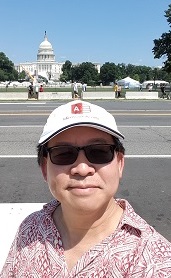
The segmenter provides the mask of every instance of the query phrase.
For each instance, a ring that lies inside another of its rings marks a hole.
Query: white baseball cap
[[[70,128],[78,126],[83,126],[95,128],[103,131],[110,134],[115,137],[119,138],[124,139],[124,135],[120,133],[117,127],[115,119],[112,115],[103,108],[94,104],[85,101],[79,100],[74,100],[76,101],[71,101],[66,104],[60,106],[55,109],[49,116],[45,125],[42,133],[39,140],[39,145],[43,145],[56,135]]]

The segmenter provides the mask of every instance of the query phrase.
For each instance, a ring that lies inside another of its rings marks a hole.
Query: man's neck
[[[88,242],[95,241],[95,243],[99,242],[109,235],[114,232],[118,225],[123,212],[122,208],[116,203],[114,199],[113,199],[106,209],[97,212],[86,214],[70,211],[72,210],[67,210],[67,213],[60,205],[54,213],[54,221],[56,226],[60,233],[62,238],[63,244],[67,246],[67,248],[71,248],[76,245],[80,242]]]

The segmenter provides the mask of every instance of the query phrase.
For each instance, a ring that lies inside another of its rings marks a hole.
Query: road
[[[102,106],[115,116],[119,129],[125,136],[124,145],[126,149],[125,169],[123,177],[121,181],[117,197],[127,199],[133,206],[136,211],[169,240],[171,241],[171,101],[164,100],[150,101],[136,101],[116,100],[114,101],[90,101]],[[45,203],[52,199],[47,186],[42,177],[36,159],[36,146],[47,117],[52,110],[63,102],[51,102],[25,101],[27,102],[0,103],[0,136],[1,140],[0,157],[0,175],[1,179],[0,188],[0,203]]]

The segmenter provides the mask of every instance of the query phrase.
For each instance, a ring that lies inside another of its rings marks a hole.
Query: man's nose
[[[85,154],[84,150],[80,150],[78,154],[77,160],[74,163],[71,168],[71,174],[74,175],[78,174],[82,176],[91,175],[93,175],[95,172],[95,168],[93,164],[89,162],[85,155]]]

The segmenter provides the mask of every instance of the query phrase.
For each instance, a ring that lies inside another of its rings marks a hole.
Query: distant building
[[[38,76],[40,76],[39,75],[44,77],[48,80],[52,79],[53,80],[59,80],[60,76],[62,72],[62,67],[64,63],[59,63],[55,61],[55,57],[54,53],[53,48],[47,37],[46,32],[45,33],[44,40],[39,46],[38,52],[37,55],[37,61],[35,62],[29,62],[19,63],[19,65],[15,65],[15,69],[19,72],[21,72],[24,70],[31,75]]]
[[[47,36],[45,31],[44,40],[42,43],[40,43],[37,55],[37,61],[35,62],[30,62],[20,63],[17,65],[15,65],[15,69],[19,72],[22,72],[24,69],[26,73],[31,75],[34,76],[42,76],[46,78],[48,80],[59,80],[62,73],[62,67],[64,63],[64,62],[59,63],[55,61],[55,56],[54,51],[52,45],[48,40]],[[100,64],[98,63],[93,63],[99,72],[100,72]]]

